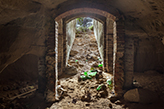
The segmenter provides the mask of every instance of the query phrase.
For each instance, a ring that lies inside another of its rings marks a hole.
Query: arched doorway
[[[64,68],[66,64],[66,32],[65,30],[66,26],[66,22],[70,21],[70,20],[75,18],[79,16],[86,16],[94,18],[104,24],[104,32],[103,41],[104,45],[103,50],[103,56],[104,70],[109,73],[113,74],[114,78],[114,82],[115,86],[114,88],[117,95],[122,91],[124,83],[124,67],[123,63],[124,49],[124,26],[123,19],[113,15],[105,11],[93,8],[79,8],[71,10],[70,10],[66,12],[62,13],[55,18],[55,44],[55,61],[54,70],[55,72],[54,77],[50,77],[50,80],[48,77],[47,83],[52,85],[48,85],[51,87],[47,87],[48,90],[55,91],[55,96],[57,93],[56,87],[58,84],[58,73],[62,73]],[[51,82],[55,81],[54,82],[54,83]],[[54,89],[53,87],[54,85]]]

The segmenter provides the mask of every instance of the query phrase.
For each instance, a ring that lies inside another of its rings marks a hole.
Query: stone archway
[[[103,21],[104,25],[104,48],[103,50],[104,54],[103,58],[105,59],[103,60],[104,66],[104,70],[109,73],[111,73],[114,75],[115,91],[118,96],[122,91],[124,83],[124,66],[123,62],[124,50],[124,26],[123,19],[119,17],[113,15],[105,11],[93,8],[80,8],[76,9],[70,10],[59,15],[55,18],[55,39],[53,36],[52,38],[55,44],[55,49],[53,47],[53,50],[55,50],[55,59],[54,71],[47,71],[47,76],[48,74],[47,81],[47,90],[54,92],[55,90],[55,97],[57,94],[57,92],[55,88],[58,84],[58,75],[59,71],[61,74],[65,66],[66,61],[65,56],[66,58],[66,33],[64,28],[65,24],[64,19],[65,18],[69,16],[76,16],[80,14],[81,12],[81,15],[85,13],[86,14],[90,14],[90,15],[94,14],[92,17],[96,17],[95,15],[101,16],[105,17],[105,21]],[[46,51],[52,51],[52,48],[51,48]],[[54,57],[52,57],[53,58],[54,60]]]

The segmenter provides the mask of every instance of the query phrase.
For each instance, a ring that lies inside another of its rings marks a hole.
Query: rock
[[[98,67],[98,63],[94,63],[91,67]]]
[[[112,96],[108,99],[113,103],[118,100],[118,97],[116,96]]]
[[[73,66],[67,66],[65,69],[65,73],[69,75],[73,75],[77,74],[77,69]]]
[[[97,47],[97,44],[96,43],[92,43],[88,45],[90,45],[90,47]]]
[[[118,100],[114,102],[116,103],[114,104],[118,105],[122,105],[123,103],[119,100]]]
[[[75,56],[78,52],[73,50],[71,50],[70,55],[71,57]]]
[[[98,80],[102,78],[103,78],[102,72],[97,72],[96,76],[96,80]],[[102,80],[103,82],[103,79]]]
[[[164,79],[164,75],[152,70],[148,70],[150,71],[145,71],[144,73],[136,72],[134,73],[134,77],[135,83],[138,82],[138,86],[144,88],[142,89],[147,89],[155,92],[156,90],[158,94],[159,93],[163,93],[164,91],[164,81],[163,83]],[[136,84],[135,85],[136,87]]]
[[[79,66],[81,69],[84,65],[83,64],[79,64]]]
[[[4,86],[3,89],[3,91],[8,91],[10,89],[6,86]]]
[[[76,56],[77,59],[81,59],[83,57],[79,56]]]
[[[83,43],[78,43],[77,45],[81,46],[85,45]]]
[[[123,103],[122,108],[127,108],[128,107],[125,103],[124,105]]]
[[[91,100],[91,93],[90,92],[86,92],[88,93],[84,93],[86,94],[81,97],[81,101],[83,101],[90,102]]]
[[[96,55],[92,54],[90,54],[91,57],[93,61],[94,61],[98,60]]]
[[[112,108],[112,104],[110,102],[109,107]]]
[[[100,97],[105,98],[108,96],[108,92],[103,90],[103,91],[98,92],[100,93]]]
[[[73,99],[72,102],[74,104],[76,104],[77,100],[78,99]]]
[[[129,102],[134,102],[146,104],[148,103],[152,103],[158,100],[158,97],[156,93],[149,90],[144,89],[140,89],[137,88],[130,90],[125,93],[124,95],[124,99]]]

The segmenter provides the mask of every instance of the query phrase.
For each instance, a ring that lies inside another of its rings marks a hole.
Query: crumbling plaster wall
[[[159,38],[155,37],[147,37],[145,38],[141,38],[136,41],[135,42],[135,48],[134,65],[134,71],[137,72],[143,72],[149,70],[155,70],[161,73],[164,73],[164,46]]]
[[[13,83],[12,81],[13,85],[15,81],[20,82],[20,83],[26,81],[26,82],[30,80],[30,82],[36,83],[38,80],[43,82],[39,85],[41,86],[45,86],[44,84],[46,83],[45,74],[44,74],[44,78],[41,78],[43,75],[39,73],[40,70],[42,74],[46,72],[44,71],[45,67],[45,63],[43,62],[37,62],[42,58],[43,61],[46,53],[46,43],[45,43],[49,35],[50,24],[54,21],[53,20],[48,13],[46,13],[44,8],[41,8],[38,12],[25,16],[22,18],[17,18],[5,24],[1,24],[0,27],[0,52],[0,72],[0,78],[5,78],[5,81],[10,81],[12,77]],[[7,75],[12,75],[8,77]],[[38,65],[39,64],[40,68]],[[20,79],[23,78],[25,79]]]
[[[145,22],[141,22],[144,24],[141,26],[139,22],[137,25],[137,19],[133,19],[135,18],[131,19],[126,19],[125,22],[125,32],[126,36],[125,38],[126,42],[125,45],[127,45],[125,49],[125,52],[129,54],[125,57],[129,62],[133,60],[134,60],[134,72],[142,72],[150,70],[155,70],[161,73],[164,73],[164,52],[164,47],[162,34],[160,34],[153,29],[153,28],[157,28],[159,29],[159,32],[161,32],[161,28],[163,28],[161,25],[159,28],[154,25],[153,27],[152,23],[150,26],[145,26],[147,27],[146,30],[143,26],[144,25],[146,25]],[[131,55],[135,56],[133,57],[135,58],[131,58]],[[150,31],[151,29],[149,28],[152,28],[152,31]],[[128,68],[127,66],[126,68]]]
[[[73,20],[66,24],[66,37],[67,43],[66,41],[67,45],[66,43],[67,47],[67,51],[66,60],[66,66],[69,58],[69,56],[70,52],[72,48],[73,43],[75,38],[76,30],[75,28],[76,24],[76,20],[77,19]]]
[[[104,28],[102,23],[98,21],[93,19],[93,20],[94,34],[97,41],[99,52],[102,59],[103,59],[104,54],[103,50],[104,42],[103,44],[104,36]]]

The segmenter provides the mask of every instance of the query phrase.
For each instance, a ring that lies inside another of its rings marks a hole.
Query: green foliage
[[[82,79],[85,80],[86,78],[87,77],[83,75],[79,77]]]
[[[111,91],[113,87],[113,86],[114,85],[110,85],[108,86]]]
[[[89,27],[88,28],[88,29],[93,31],[93,25]]]
[[[113,86],[112,81],[113,80],[109,79],[106,81],[110,90],[112,90]]]
[[[98,73],[96,72],[92,72],[87,74],[89,75],[87,76],[94,76]]]
[[[103,67],[103,64],[99,64],[98,67]]]
[[[112,81],[111,80],[107,80],[107,84],[110,85],[112,84]]]
[[[78,20],[81,27],[83,23],[83,17],[79,17],[78,19],[77,17],[77,22]]]
[[[99,91],[102,87],[102,85],[100,85],[97,87],[97,91]]]
[[[88,74],[88,72],[84,72],[84,75],[87,76]]]
[[[93,79],[91,78],[97,74],[97,72],[93,72],[89,71],[90,72],[84,72],[84,75],[80,76],[80,78],[84,80],[89,79]]]

